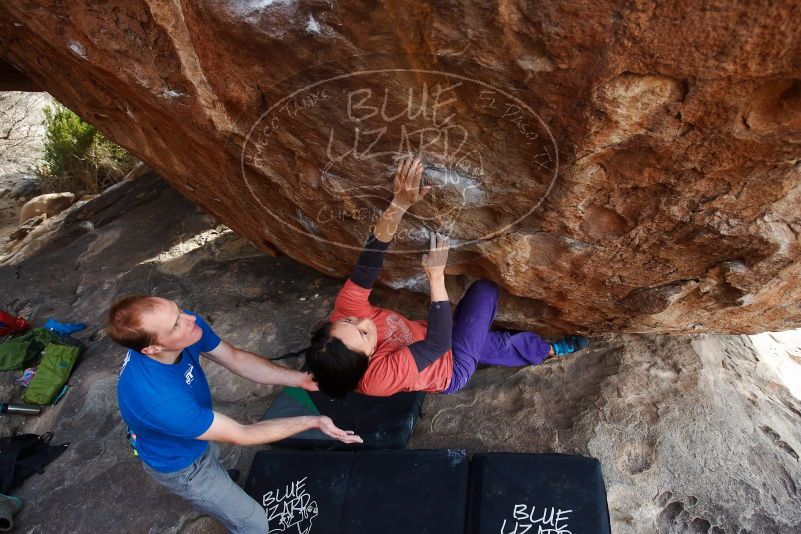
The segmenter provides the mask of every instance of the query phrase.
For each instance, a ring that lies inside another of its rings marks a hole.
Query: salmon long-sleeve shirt
[[[369,303],[370,288],[360,287],[349,278],[338,294],[329,320],[333,322],[347,316],[355,316],[361,318],[369,318],[375,323],[377,331],[377,344],[376,349],[369,362],[367,370],[360,381],[356,391],[372,396],[386,396],[405,391],[418,391],[441,392],[449,386],[453,370],[453,358],[451,349],[446,352],[422,371],[418,371],[418,367],[408,345],[425,339],[427,330],[427,321],[413,321],[395,312],[374,306]]]

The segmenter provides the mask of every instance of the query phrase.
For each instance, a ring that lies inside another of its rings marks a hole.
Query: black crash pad
[[[431,450],[296,451],[278,450],[261,451],[256,454],[244,489],[266,508],[271,534],[361,534],[370,533],[393,534],[464,534],[469,472],[468,458],[463,450]]]
[[[316,450],[385,449],[405,448],[420,414],[421,407],[425,396],[424,392],[401,393],[388,397],[373,397],[351,392],[343,399],[332,399],[319,392],[308,392],[302,389],[288,387],[283,389],[264,414],[262,420],[296,416],[323,415],[330,417],[337,426],[345,430],[352,430],[363,439],[364,444],[345,444],[330,438],[318,430],[309,430],[271,444],[271,446],[282,448]]]
[[[600,463],[595,459],[578,456],[555,454],[530,454],[493,453],[473,455],[471,468],[469,534],[576,534],[583,533],[610,534],[610,527],[606,495]]]

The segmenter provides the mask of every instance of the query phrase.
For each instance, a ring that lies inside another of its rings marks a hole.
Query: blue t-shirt
[[[206,432],[212,424],[213,418],[211,395],[207,380],[200,364],[200,352],[210,352],[218,346],[220,339],[203,319],[196,314],[186,311],[197,318],[196,323],[204,333],[199,341],[183,350],[177,362],[173,364],[164,364],[134,350],[129,350],[121,368],[117,391],[120,411],[131,432],[135,435],[135,446],[142,460],[156,471],[171,472],[185,468],[205,452],[209,442],[195,439]]]

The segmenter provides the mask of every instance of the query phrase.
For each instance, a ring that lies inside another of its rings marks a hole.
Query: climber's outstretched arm
[[[411,206],[423,198],[431,187],[420,187],[423,170],[422,161],[418,158],[406,157],[401,160],[394,179],[393,190],[393,198],[391,204],[381,215],[372,234],[368,238],[364,249],[349,279],[362,288],[371,289],[377,277],[383,264],[384,252],[392,240],[405,213]]]

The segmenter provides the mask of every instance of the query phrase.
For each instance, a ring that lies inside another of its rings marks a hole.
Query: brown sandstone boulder
[[[273,247],[323,272],[344,277],[377,214],[389,201],[393,160],[402,151],[424,152],[429,182],[437,189],[404,221],[381,281],[391,287],[425,291],[418,260],[429,230],[447,231],[455,241],[449,274],[492,278],[504,287],[507,299],[500,313],[510,322],[547,331],[742,332],[786,329],[801,326],[799,211],[801,192],[798,144],[801,140],[801,7],[795,2],[749,3],[568,2],[555,4],[462,2],[321,2],[307,1],[167,2],[163,0],[120,2],[9,0],[0,5],[0,56],[158,171],[178,189],[259,247]],[[455,293],[467,279],[453,278]]]

